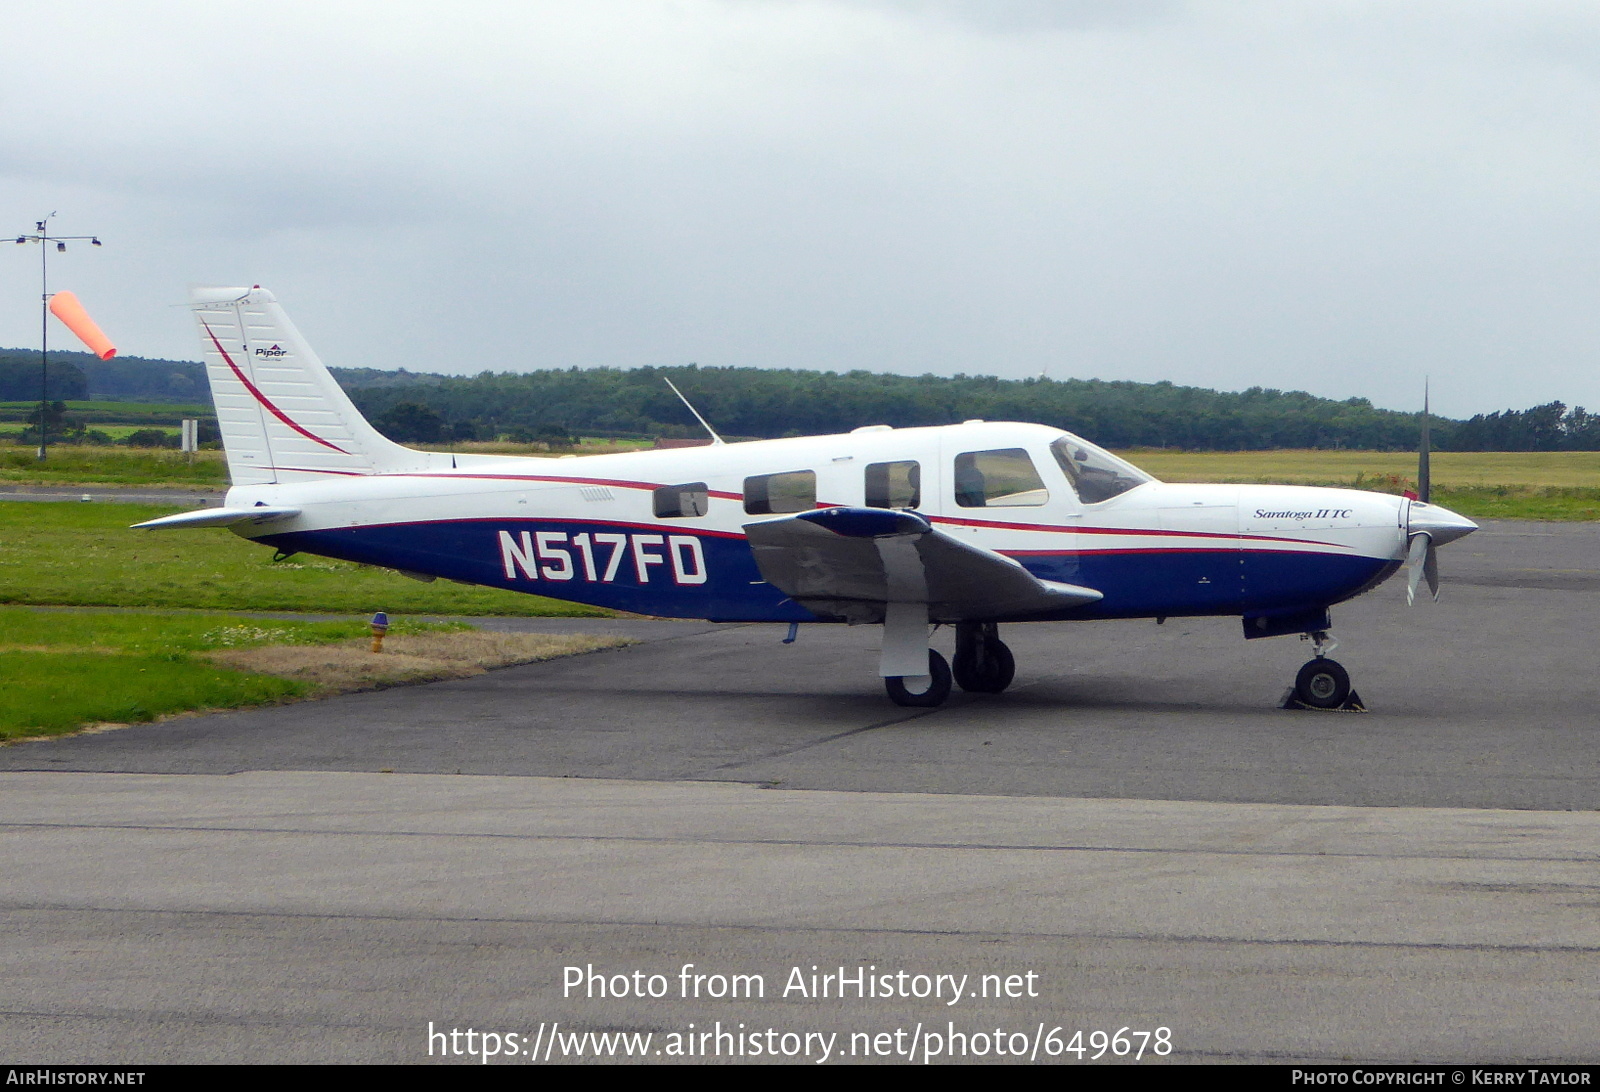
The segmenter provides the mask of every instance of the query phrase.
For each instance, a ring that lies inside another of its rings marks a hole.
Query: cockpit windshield
[[[1088,505],[1105,501],[1155,479],[1123,460],[1071,434],[1065,434],[1051,444],[1052,454],[1075,488],[1081,500]]]

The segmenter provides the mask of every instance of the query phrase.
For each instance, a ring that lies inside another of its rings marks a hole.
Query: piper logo
[[[269,348],[258,348],[254,350],[254,354],[259,357],[272,358],[279,358],[287,355],[287,350],[282,349],[279,345],[275,344]]]

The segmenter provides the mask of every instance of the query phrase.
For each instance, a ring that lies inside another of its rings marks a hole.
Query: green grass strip
[[[220,667],[197,653],[266,645],[315,645],[368,636],[368,624],[354,620],[331,621],[263,620],[225,614],[74,610],[0,606],[0,740],[65,733],[94,722],[136,723],[191,709],[226,709],[277,702],[309,694],[312,684]],[[471,629],[463,623],[426,623],[394,617],[389,633]]]
[[[144,722],[165,715],[196,708],[231,708],[275,702],[307,693],[309,684],[271,676],[238,672],[179,655],[140,655],[94,652],[0,651],[0,739],[63,734],[86,724]]]
[[[84,446],[52,444],[46,460],[40,463],[32,446],[0,445],[0,482],[36,485],[68,485],[95,484],[203,486],[226,490],[229,479],[223,452],[203,451],[189,455],[175,450]]]
[[[177,510],[157,505],[0,502],[0,603],[309,612],[529,616],[609,616],[604,610],[500,589],[469,587],[442,580],[426,585],[389,571],[301,554],[279,565],[272,562],[273,550],[220,529],[133,532],[128,525]]]
[[[19,648],[76,651],[91,649],[169,657],[195,652],[275,645],[316,645],[369,636],[371,630],[364,620],[310,621],[248,618],[230,614],[84,610],[16,606],[0,608],[0,649]],[[472,628],[465,623],[428,623],[393,616],[389,632],[398,635],[429,631],[458,631]]]

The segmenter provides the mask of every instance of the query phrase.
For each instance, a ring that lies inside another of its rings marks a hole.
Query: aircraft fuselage
[[[281,482],[230,490],[228,507],[293,506],[302,512],[294,520],[236,530],[276,547],[645,614],[732,621],[822,621],[762,579],[742,528],[749,524],[807,508],[882,508],[886,499],[901,500],[946,534],[1014,559],[1039,578],[1099,590],[1101,601],[1028,618],[1032,620],[1269,614],[1318,609],[1358,594],[1393,574],[1405,557],[1409,505],[1406,498],[1355,490],[1275,485],[1185,485],[1146,480],[1089,504],[1050,447],[1065,435],[1045,425],[970,423],[946,427],[862,430],[840,435],[557,459],[459,455],[453,468],[296,481],[293,467],[279,467]],[[1015,452],[1024,452],[1038,479],[1011,495],[977,495],[959,479],[971,455],[1003,455],[1009,462],[987,464],[990,479],[1019,465]],[[690,498],[661,516],[663,490]],[[899,474],[901,496],[886,496],[885,474]],[[760,491],[774,484],[790,493],[775,500]]]

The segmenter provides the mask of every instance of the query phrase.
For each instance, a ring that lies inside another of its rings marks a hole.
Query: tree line
[[[945,424],[973,418],[1035,422],[1062,427],[1112,447],[1148,446],[1192,449],[1351,448],[1405,451],[1417,445],[1418,415],[1375,409],[1367,399],[1333,400],[1263,388],[1223,392],[1171,384],[1047,379],[1006,380],[988,376],[914,377],[856,371],[847,373],[745,368],[692,367],[575,369],[430,378],[425,384],[348,387],[352,400],[376,424],[408,440],[466,440],[505,435],[520,439],[546,439],[567,435],[694,437],[703,431],[663,380],[669,377],[724,437],[762,438],[838,432],[873,423],[904,427]],[[1451,421],[1436,422],[1436,442],[1446,445]]]
[[[1259,388],[1228,392],[1172,384],[1080,379],[1006,380],[990,376],[916,377],[857,371],[845,373],[687,365],[678,367],[564,369],[458,376],[369,369],[333,369],[335,377],[379,430],[404,443],[500,439],[560,443],[576,435],[685,438],[703,435],[699,426],[662,379],[671,378],[725,437],[760,438],[839,432],[870,423],[904,427],[944,424],[973,418],[1028,421],[1063,427],[1107,446],[1223,450],[1290,448],[1414,449],[1418,439],[1419,415],[1375,408],[1367,399],[1331,400],[1300,392]],[[209,394],[204,368],[199,362],[133,358],[100,361],[86,353],[51,351],[51,399],[203,403]],[[1520,411],[1510,409],[1461,421],[1433,418],[1433,445],[1444,450],[1556,451],[1600,449],[1600,414],[1554,402]],[[29,401],[40,396],[37,352],[0,349],[0,401]]]
[[[1600,451],[1600,414],[1591,414],[1580,406],[1569,408],[1559,400],[1523,411],[1507,410],[1486,415],[1480,414],[1456,425],[1452,430],[1451,441],[1454,449],[1474,451]]]

